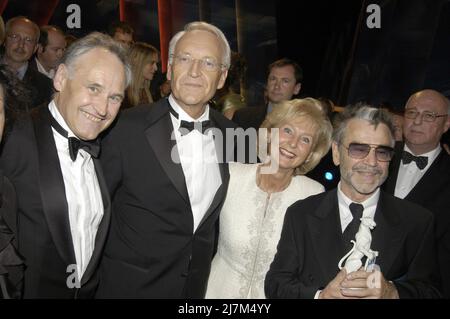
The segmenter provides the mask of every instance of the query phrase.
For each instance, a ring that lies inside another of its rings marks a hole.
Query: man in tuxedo
[[[36,67],[32,67],[29,62],[32,56],[36,52],[38,45],[38,41],[40,37],[40,29],[34,22],[22,16],[18,16],[10,19],[6,24],[6,38],[4,44],[4,53],[2,57],[2,63],[7,65],[10,70],[24,83],[22,84],[31,91],[32,99],[35,104],[32,106],[37,106],[45,102],[47,103],[50,101],[53,90],[52,81],[44,75],[39,72]]]
[[[416,205],[381,192],[379,188],[387,177],[389,162],[393,155],[394,136],[391,119],[385,111],[365,106],[347,109],[344,113],[342,121],[333,134],[332,150],[334,163],[340,166],[341,179],[337,189],[299,201],[288,208],[275,258],[266,277],[265,286],[266,295],[270,298],[393,298],[431,298],[441,296],[436,286],[436,259],[433,234],[433,217],[430,212]],[[367,247],[362,259],[357,259],[365,266],[348,273],[344,267],[339,271],[340,260],[350,249],[361,252],[359,244],[363,230],[368,221],[375,222],[375,226],[365,237],[371,250],[379,252],[376,260],[372,258]],[[368,265],[376,263],[381,269],[369,272]],[[355,237],[357,244],[353,249],[350,241]],[[365,256],[370,256],[369,260],[365,260]]]
[[[29,118],[17,122],[4,147],[0,164],[6,176],[10,178],[18,196],[18,232],[19,252],[25,258],[24,298],[69,298],[92,297],[98,282],[97,270],[110,221],[110,201],[100,164],[97,158],[99,151],[98,135],[110,125],[118,113],[125,89],[131,78],[131,72],[126,60],[126,51],[110,37],[99,33],[92,33],[74,44],[66,53],[52,81],[57,92],[50,103],[34,109]]]
[[[235,112],[232,119],[237,125],[245,130],[249,128],[259,129],[267,114],[270,113],[277,103],[284,101],[291,100],[293,96],[298,94],[301,88],[301,84],[303,77],[303,72],[299,65],[294,61],[287,58],[282,58],[269,65],[268,72],[268,76],[266,85],[267,103],[266,105],[255,107],[245,107]]]
[[[437,253],[442,282],[443,293],[446,298],[450,298],[450,172],[450,155],[441,147],[440,142],[441,137],[450,128],[450,101],[439,92],[427,89],[413,94],[406,103],[403,126],[404,143],[396,143],[396,154],[391,165],[389,177],[384,187],[387,192],[417,204],[430,210],[434,215],[436,227],[436,233]]]
[[[226,159],[227,153],[222,151],[221,138],[213,138],[211,129],[204,130],[211,125],[225,136],[225,129],[236,127],[233,123],[209,106],[208,102],[224,84],[230,63],[230,48],[225,36],[217,27],[203,22],[192,22],[174,36],[170,42],[167,77],[171,84],[171,95],[154,104],[135,107],[123,112],[115,126],[103,141],[101,158],[108,186],[111,192],[113,212],[111,228],[101,267],[101,280],[96,298],[204,298],[214,247],[217,220],[228,187],[229,175]]]
[[[66,48],[66,41],[64,32],[59,27],[51,25],[47,25],[40,28],[40,36],[36,53],[36,56],[30,65],[36,70],[50,79],[53,79],[56,69],[60,62]]]

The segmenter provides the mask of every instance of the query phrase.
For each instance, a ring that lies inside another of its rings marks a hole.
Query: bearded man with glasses
[[[394,131],[391,119],[386,111],[362,105],[347,107],[342,116],[342,120],[333,135],[332,151],[334,163],[340,166],[341,179],[336,189],[297,202],[288,208],[276,254],[265,281],[265,291],[268,298],[314,298],[323,299],[376,298],[381,299],[416,298],[440,298],[434,241],[434,223],[432,214],[424,208],[380,191],[380,187],[386,179],[390,160],[393,155]],[[359,238],[364,231],[368,244],[366,250],[362,250],[361,266],[347,273],[347,264],[340,270],[341,261],[348,251],[350,243],[351,252],[358,247]],[[370,229],[363,229],[366,225],[371,225]]]
[[[436,234],[437,253],[442,282],[442,288],[445,298],[450,298],[450,168],[450,156],[440,145],[441,136],[450,128],[450,101],[439,92],[427,89],[413,94],[406,103],[403,128],[405,142],[396,144],[396,154],[391,165],[389,177],[384,187],[386,191],[396,196],[418,204],[430,210],[434,215],[436,222]]]

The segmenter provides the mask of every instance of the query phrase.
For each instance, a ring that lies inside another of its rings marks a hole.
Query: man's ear
[[[450,126],[450,116],[447,116],[447,120],[444,126],[444,130],[443,133],[445,133],[449,130]]]
[[[224,70],[226,71],[221,71],[221,73],[217,87],[217,89],[221,89],[224,85],[227,77],[228,71],[229,70]]]
[[[332,151],[333,161],[336,166],[339,166],[340,162],[339,149],[339,147],[337,143],[333,141],[332,144]]]
[[[55,74],[53,81],[54,88],[59,92],[63,89],[67,82],[69,76],[67,67],[63,64],[60,64]]]
[[[167,80],[171,81],[172,76],[171,72],[172,74],[172,67],[168,62],[167,67],[167,71],[166,76]]]
[[[37,52],[38,54],[42,54],[43,52],[43,46],[40,44],[38,44],[37,47]]]
[[[294,95],[300,94],[299,93],[301,89],[301,83],[297,83],[294,88]]]

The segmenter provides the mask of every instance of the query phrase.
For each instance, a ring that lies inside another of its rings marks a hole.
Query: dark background
[[[327,97],[342,106],[362,100],[376,105],[389,104],[401,111],[408,96],[419,89],[432,88],[450,96],[450,0],[299,0],[294,1],[254,0],[130,0],[122,2],[124,18],[136,29],[136,39],[160,47],[158,3],[163,3],[171,9],[163,19],[170,24],[169,36],[180,30],[185,23],[200,19],[213,23],[222,29],[229,40],[232,49],[239,52],[246,58],[248,65],[246,92],[248,105],[257,105],[261,102],[268,64],[280,57],[289,57],[298,61],[303,67],[305,76],[300,96]],[[119,19],[121,0],[88,1],[22,0],[0,1],[0,7],[4,7],[2,15],[5,21],[16,15],[26,15],[41,25],[46,23],[60,25],[66,32],[79,36],[94,30],[105,31],[111,22]],[[70,29],[66,28],[67,6],[73,2],[81,7],[81,29]],[[366,8],[371,2],[381,6],[381,29],[369,29],[366,24],[367,15]]]

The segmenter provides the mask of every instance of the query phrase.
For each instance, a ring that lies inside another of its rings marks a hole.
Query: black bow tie
[[[75,161],[77,157],[79,149],[83,149],[92,156],[96,158],[98,157],[100,150],[100,143],[98,139],[93,140],[91,141],[87,141],[81,140],[75,137],[68,137],[68,132],[62,128],[60,124],[51,116],[50,117],[51,125],[59,134],[68,139],[68,145],[70,157],[72,161]]]
[[[211,120],[207,120],[200,122],[193,122],[182,120],[181,119],[179,130],[182,136],[183,136],[190,133],[191,131],[196,130],[197,130],[204,135],[208,128],[213,128],[214,126]],[[172,115],[176,118],[178,119],[179,117],[178,113],[169,105],[169,110]]]
[[[428,162],[428,157],[424,156],[415,156],[412,154],[406,151],[403,151],[402,157],[402,161],[404,164],[408,164],[412,162],[410,161],[415,161],[417,166],[420,170],[424,169],[427,166]]]

